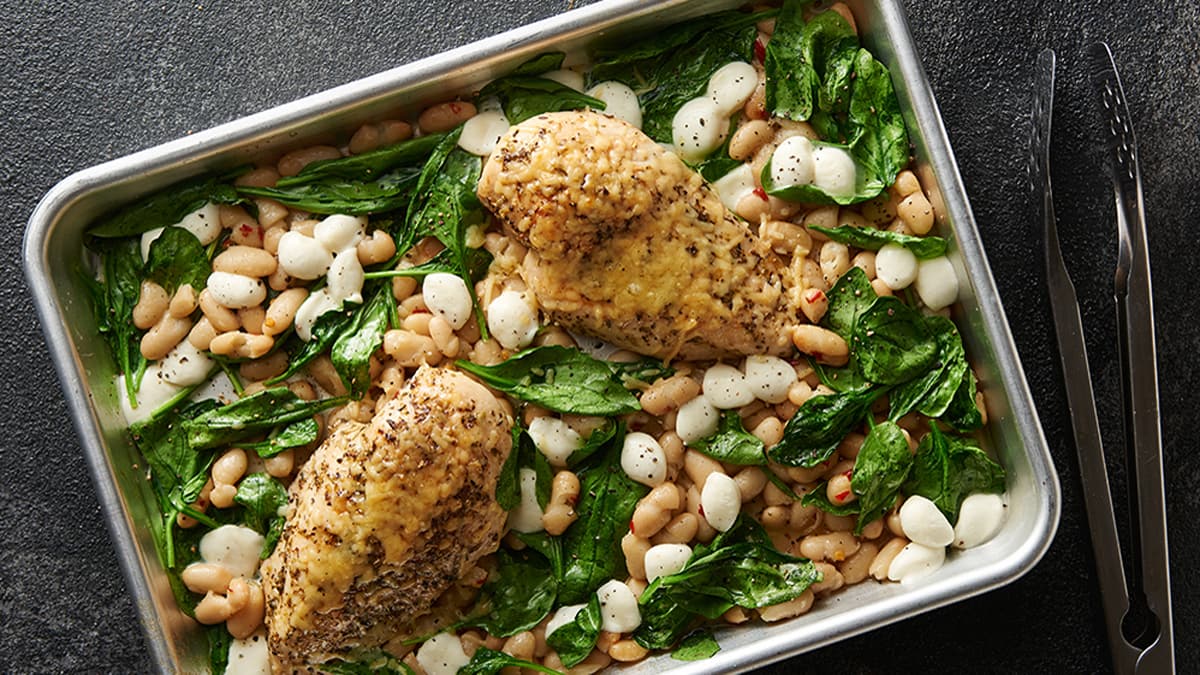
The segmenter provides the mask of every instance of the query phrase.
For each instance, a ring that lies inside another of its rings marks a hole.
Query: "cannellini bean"
[[[245,605],[226,620],[226,628],[235,639],[243,639],[252,635],[262,624],[265,613],[265,604],[262,589],[258,583],[248,582],[246,586],[248,590],[249,596]]]
[[[672,122],[672,136],[675,147],[681,157],[689,161],[698,161],[720,146],[728,132],[730,120],[720,110],[714,101],[707,97],[701,97],[685,102],[676,113]]]
[[[455,675],[459,669],[466,665],[470,660],[463,649],[460,639],[452,633],[444,632],[438,634],[422,643],[416,654],[417,662],[427,675]]]
[[[793,331],[793,344],[801,351],[814,357],[820,362],[832,365],[842,365],[847,362],[849,355],[849,347],[843,338],[832,331],[819,326],[809,325],[801,325],[795,327]]]
[[[215,300],[223,306],[233,309],[238,309],[258,305],[265,300],[267,291],[266,286],[260,279],[226,272],[213,272],[207,279],[207,289]]]
[[[990,540],[999,530],[1004,521],[1006,508],[1003,496],[994,494],[976,493],[968,496],[963,502],[954,529],[953,547],[961,549],[971,548]]]
[[[141,330],[146,330],[155,325],[169,309],[170,300],[166,290],[152,280],[142,280],[140,287],[139,298],[132,311],[134,325]]]
[[[759,609],[759,615],[762,620],[768,623],[798,616],[806,612],[811,608],[814,601],[814,592],[810,589],[806,589],[802,594],[793,600]]]
[[[908,226],[913,233],[918,236],[927,234],[932,228],[934,220],[933,208],[928,200],[922,192],[918,190],[904,197],[899,203],[896,210],[898,215]]]
[[[600,100],[606,104],[604,112],[628,123],[640,129],[643,122],[641,108],[635,92],[629,87],[623,83],[615,81],[606,81],[597,84],[587,91],[587,95]]]
[[[511,125],[502,110],[485,110],[465,122],[458,142],[458,146],[469,153],[485,157],[490,155],[498,141],[509,129]]]
[[[464,281],[456,275],[447,273],[434,273],[425,277],[422,286],[422,293],[425,303],[429,310],[440,315],[456,330],[462,328],[470,318],[472,307],[471,295]]]
[[[813,184],[827,194],[833,196],[846,196],[854,194],[856,181],[856,169],[853,158],[844,149],[828,146],[818,146],[813,149],[812,155],[813,173]]]
[[[538,449],[553,466],[565,466],[570,455],[584,445],[584,439],[563,420],[552,416],[544,416],[533,419],[529,424],[527,432]]]
[[[889,580],[905,583],[913,583],[932,574],[943,565],[945,558],[945,547],[931,547],[912,542],[904,547],[892,560],[888,568],[887,576]]]
[[[795,370],[786,360],[773,356],[747,356],[744,366],[746,383],[757,398],[771,404],[780,403],[787,399],[789,390],[792,384],[797,381]]]
[[[814,158],[815,154],[813,143],[803,136],[794,136],[784,140],[774,151],[771,157],[771,178],[776,187],[783,187],[812,184],[814,180],[815,170]]]
[[[516,508],[508,513],[508,528],[516,531],[525,533],[542,531],[544,527],[543,522],[543,512],[537,500],[536,493],[537,473],[531,468],[521,468],[519,474],[520,502]]]
[[[719,410],[704,396],[697,396],[680,407],[676,414],[675,431],[686,444],[702,439],[715,433],[719,425],[720,415]]]
[[[637,482],[653,487],[666,481],[667,463],[666,455],[656,439],[648,434],[636,432],[625,435],[621,455],[621,467],[630,478]]]
[[[477,111],[475,105],[469,102],[459,101],[450,101],[431,106],[423,111],[418,118],[418,125],[424,133],[439,133],[453,129],[475,115]]]
[[[625,633],[634,631],[641,623],[641,616],[639,611],[636,597],[630,588],[623,582],[615,579],[609,581],[600,587],[596,592],[600,603],[603,630],[614,633]]]
[[[280,239],[278,246],[278,266],[281,271],[291,277],[306,280],[316,279],[326,274],[333,261],[333,254],[315,239],[295,231],[286,232]]]
[[[280,176],[293,176],[301,172],[307,165],[317,161],[336,159],[342,155],[337,148],[326,145],[317,145],[291,151],[280,158],[276,167]]]
[[[209,372],[215,365],[214,361],[187,340],[181,340],[162,360],[160,366],[160,372],[162,379],[176,385],[185,387],[201,383],[206,379]]]
[[[520,349],[531,344],[539,329],[537,312],[531,305],[525,293],[512,290],[506,290],[487,305],[487,323],[489,331],[501,345],[510,350]]]
[[[951,305],[957,300],[958,292],[958,280],[953,266],[945,255],[919,262],[916,281],[916,290],[923,303],[930,309],[935,311]]]
[[[301,288],[287,289],[275,297],[268,307],[262,325],[262,334],[270,336],[274,336],[283,333],[292,323],[300,307],[308,295],[308,290]]]
[[[772,139],[773,133],[767,121],[757,120],[752,120],[743,124],[734,132],[729,145],[729,153],[731,158],[741,161],[748,160],[767,142]]]
[[[905,500],[899,511],[903,532],[910,541],[930,547],[945,547],[954,540],[954,529],[939,508],[928,498],[918,495],[914,495]]]
[[[898,290],[908,287],[917,279],[918,262],[915,256],[909,249],[894,243],[887,243],[877,253],[875,259],[875,269],[877,277],[892,290]]]
[[[646,552],[644,562],[647,582],[652,582],[659,577],[672,575],[682,570],[692,553],[692,549],[684,544],[661,544],[652,547]]]
[[[176,291],[172,297],[168,309],[169,313],[174,317],[180,319],[190,317],[195,311],[198,306],[198,295],[190,284],[183,284]]]
[[[548,637],[554,633],[557,629],[574,621],[577,616],[586,606],[585,604],[579,604],[575,605],[567,605],[559,608],[554,614],[546,625],[544,634]]]
[[[354,248],[365,235],[367,221],[366,217],[358,217],[340,214],[334,214],[327,217],[314,226],[313,238],[331,253],[338,254]]]
[[[204,593],[211,592],[224,594],[233,578],[232,573],[223,566],[207,563],[196,562],[189,565],[180,573],[180,577],[186,587],[194,593]]]
[[[143,357],[152,361],[162,359],[187,336],[193,326],[189,318],[178,319],[165,312],[156,324],[143,335],[139,346]]]
[[[758,73],[751,64],[743,62],[730,62],[719,69],[709,78],[706,94],[713,102],[721,115],[728,117],[736,110],[743,107],[753,93],[758,83]]]
[[[710,474],[704,482],[701,494],[701,502],[704,517],[713,528],[722,532],[729,530],[735,522],[741,510],[741,493],[736,482],[726,474],[714,472]]]
[[[361,303],[363,298],[361,292],[364,281],[364,271],[358,257],[357,250],[353,247],[349,247],[336,255],[328,271],[328,282],[326,289],[332,299],[340,303],[346,301]]]
[[[713,406],[719,409],[730,409],[737,408],[747,405],[755,400],[755,394],[747,382],[744,374],[733,366],[725,364],[716,364],[705,371],[702,388],[704,395]]]
[[[263,277],[268,276],[276,270],[277,264],[276,257],[264,249],[245,246],[231,246],[218,255],[213,261],[212,270],[219,272],[226,272],[251,277]]]

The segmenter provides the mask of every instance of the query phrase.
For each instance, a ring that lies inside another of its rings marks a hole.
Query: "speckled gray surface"
[[[1063,484],[1063,516],[1055,542],[1039,567],[1009,587],[771,667],[768,672],[1102,672],[1108,670],[1101,614],[1043,281],[1037,230],[1026,204],[1023,172],[1031,64],[1039,48],[1053,45],[1060,53],[1059,103],[1053,148],[1060,229],[1081,297],[1097,389],[1114,393],[1117,381],[1110,293],[1116,235],[1098,147],[1099,124],[1086,88],[1082,47],[1096,38],[1111,41],[1122,71],[1142,152],[1154,278],[1179,671],[1200,672],[1200,586],[1194,570],[1200,559],[1200,456],[1195,451],[1200,302],[1192,284],[1200,190],[1200,5],[1167,0],[994,3],[981,1],[906,0],[914,33],[935,90]],[[354,2],[350,0],[300,0],[267,9],[267,3],[103,2],[74,5],[0,0],[0,66],[6,86],[0,87],[0,210],[11,224],[0,233],[6,273],[1,279],[0,440],[0,672],[142,672],[151,667],[79,446],[74,435],[18,268],[24,223],[42,193],[76,170],[564,10],[565,2]],[[1099,402],[1106,437],[1114,437],[1117,397],[1108,392]]]

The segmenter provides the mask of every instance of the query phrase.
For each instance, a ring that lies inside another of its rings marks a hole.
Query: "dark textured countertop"
[[[1039,48],[1053,45],[1060,53],[1058,112],[1053,145],[1057,202],[1064,247],[1079,289],[1106,437],[1115,438],[1118,377],[1110,296],[1115,250],[1113,212],[1081,50],[1092,40],[1110,40],[1121,68],[1140,142],[1154,280],[1178,663],[1180,672],[1200,672],[1200,587],[1193,569],[1200,560],[1200,464],[1192,428],[1200,405],[1195,248],[1200,196],[1200,4],[1167,0],[996,3],[980,1],[906,0],[913,31],[942,112],[1063,486],[1063,514],[1053,546],[1033,572],[1010,586],[773,666],[768,672],[1100,672],[1108,670],[1102,617],[1044,285],[1038,224],[1030,217],[1024,174],[1032,63]],[[0,0],[0,73],[0,209],[10,224],[0,233],[6,273],[0,280],[0,351],[0,672],[145,672],[151,664],[88,471],[48,358],[19,267],[23,227],[38,199],[56,182],[77,170],[568,9],[562,0],[456,3],[302,0],[290,3],[170,2],[37,3]]]

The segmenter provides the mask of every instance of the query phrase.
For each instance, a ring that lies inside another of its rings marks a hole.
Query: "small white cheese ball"
[[[758,84],[758,73],[752,65],[744,62],[731,62],[717,70],[709,79],[706,93],[723,115],[729,116],[736,110],[740,109],[752,95]]]
[[[745,378],[746,383],[756,397],[765,402],[773,404],[780,403],[787,399],[790,388],[797,380],[796,371],[788,362],[778,357],[766,355],[755,355],[747,357],[744,364]]]
[[[953,547],[961,549],[972,548],[988,541],[998,532],[1005,519],[1006,507],[1004,499],[1000,494],[975,493],[968,496],[961,505],[958,518],[954,528],[954,536]]]
[[[506,349],[515,350],[528,346],[536,336],[539,326],[537,312],[531,305],[525,293],[507,289],[488,304],[486,311],[487,326],[492,336]]]
[[[223,272],[212,272],[208,278],[206,283],[208,291],[219,304],[232,309],[238,309],[256,306],[262,303],[267,294],[267,288],[262,280],[238,274]]]
[[[218,205],[208,201],[198,209],[186,215],[173,226],[180,227],[189,231],[205,246],[215,241],[220,236],[221,228]]]
[[[458,146],[469,153],[485,157],[490,155],[498,141],[509,129],[511,125],[507,118],[501,110],[491,110],[481,112],[466,121],[458,141]]]
[[[744,197],[753,192],[756,187],[753,171],[749,164],[743,163],[711,184],[723,204],[730,211],[736,210],[738,204]]]
[[[889,288],[895,291],[905,288],[912,284],[917,278],[918,264],[917,258],[909,249],[894,243],[887,243],[876,252],[875,264],[877,277]]]
[[[809,184],[813,183],[815,174],[814,149],[810,140],[803,136],[794,136],[786,139],[776,148],[771,157],[771,179],[776,187],[784,187]]]
[[[203,561],[223,567],[236,576],[253,578],[257,572],[265,539],[253,529],[238,525],[227,524],[219,527],[205,534],[200,541],[199,552]]]
[[[204,381],[215,363],[207,354],[194,347],[189,340],[184,339],[161,360],[159,365],[160,375],[163,380],[179,386],[184,387],[198,384]]]
[[[540,74],[540,77],[554,81],[576,91],[582,92],[584,88],[584,79],[582,74],[573,70],[563,69],[552,71]]]
[[[530,468],[520,468],[519,473],[520,501],[517,507],[508,513],[507,527],[518,532],[527,533],[538,532],[544,529],[542,518],[543,512],[537,501],[536,494],[537,475],[535,470]]]
[[[566,466],[569,456],[584,445],[584,439],[563,420],[552,416],[544,416],[533,419],[529,424],[527,431],[535,446],[547,459],[549,463],[555,466]]]
[[[364,301],[361,292],[364,282],[364,271],[358,258],[357,251],[352,247],[336,255],[327,275],[328,282],[326,288],[331,298],[340,303],[346,301],[360,303]]]
[[[660,544],[651,547],[644,555],[644,564],[647,582],[651,583],[659,577],[672,575],[682,570],[691,556],[693,550],[685,544]]]
[[[703,393],[712,405],[719,409],[732,409],[741,407],[749,404],[755,400],[755,395],[747,382],[744,374],[733,366],[725,364],[716,364],[705,371],[702,386]]]
[[[472,306],[471,295],[463,279],[456,275],[448,273],[433,273],[425,277],[422,286],[422,291],[425,303],[430,310],[445,319],[455,331],[461,328],[470,320]]]
[[[559,608],[547,623],[544,634],[548,637],[554,633],[557,629],[573,622],[578,615],[586,606],[585,604],[579,604],[575,605],[567,605]]]
[[[270,658],[266,632],[261,628],[248,638],[235,639],[231,642],[228,653],[228,660],[224,675],[271,675]]]
[[[702,159],[719,147],[724,140],[729,128],[729,119],[719,111],[715,103],[709,97],[700,97],[686,102],[676,113],[672,122],[672,136],[675,149],[683,159],[694,162]]]
[[[313,238],[331,253],[337,254],[354,248],[364,238],[367,221],[365,217],[357,217],[340,214],[335,214],[326,217],[315,226]]]
[[[685,443],[690,443],[708,437],[717,431],[720,418],[720,412],[704,395],[696,397],[679,408],[676,415],[676,432]]]
[[[310,280],[319,278],[327,272],[333,260],[333,253],[315,239],[298,232],[289,231],[279,239],[277,254],[279,266],[285,274],[297,279]]]
[[[136,394],[138,406],[134,408],[129,400],[124,375],[117,376],[115,384],[119,396],[121,409],[125,420],[129,425],[149,419],[155,411],[183,390],[183,387],[171,383],[162,378],[159,363],[153,363],[148,366],[142,378],[141,385]]]
[[[297,334],[305,343],[312,338],[312,330],[317,319],[326,312],[337,310],[341,307],[341,302],[333,299],[329,292],[328,288],[311,293],[298,309],[294,321],[294,326]]]
[[[954,529],[941,511],[930,499],[917,495],[906,498],[901,507],[899,513],[902,531],[910,541],[930,547],[944,547],[950,544],[954,537]]]
[[[715,472],[710,474],[705,481],[701,494],[701,505],[704,517],[713,528],[722,532],[728,531],[734,524],[740,512],[741,502],[741,493],[735,481],[726,474]]]
[[[460,639],[452,633],[444,632],[436,635],[423,643],[416,653],[416,660],[427,675],[456,675],[457,671],[471,661],[462,648]]]
[[[666,480],[667,470],[667,462],[664,450],[654,437],[642,432],[634,432],[626,435],[623,444],[620,461],[623,470],[634,481],[652,487],[662,484]]]
[[[597,591],[601,612],[602,622],[601,626],[602,630],[615,633],[628,633],[636,629],[641,624],[641,617],[636,596],[626,584],[616,579],[609,581],[600,587]]]
[[[943,565],[945,558],[945,547],[931,547],[913,542],[906,545],[894,558],[888,568],[888,579],[906,584],[915,582],[934,573]]]
[[[814,173],[813,184],[827,194],[833,196],[846,196],[854,194],[856,181],[856,168],[852,157],[848,152],[840,148],[825,146],[818,146],[813,149],[812,157]]]
[[[622,120],[639,129],[642,127],[643,120],[641,108],[636,93],[629,87],[621,82],[613,81],[606,81],[597,84],[587,91],[587,95],[605,102],[604,113]]]
[[[957,300],[958,292],[958,280],[953,267],[947,257],[939,256],[919,263],[916,281],[916,290],[923,303],[931,310],[936,311],[952,304]]]

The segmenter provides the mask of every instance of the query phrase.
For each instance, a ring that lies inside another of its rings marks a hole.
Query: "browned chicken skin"
[[[624,348],[662,358],[706,359],[732,355],[787,354],[793,350],[790,327],[801,323],[798,301],[800,287],[783,261],[724,205],[699,175],[636,128],[611,117],[588,111],[543,114],[515,126],[501,139],[485,165],[478,189],[479,197],[511,234],[530,248],[520,273],[550,320],[570,330],[592,335]]]
[[[488,390],[458,371],[425,367],[367,424],[348,422],[336,428],[300,471],[290,490],[290,513],[279,545],[262,567],[268,633],[273,672],[291,672],[363,649],[370,649],[415,632],[421,618],[435,611],[444,593],[474,569],[476,561],[497,549],[507,515],[494,499],[497,477],[511,447],[511,417]]]

